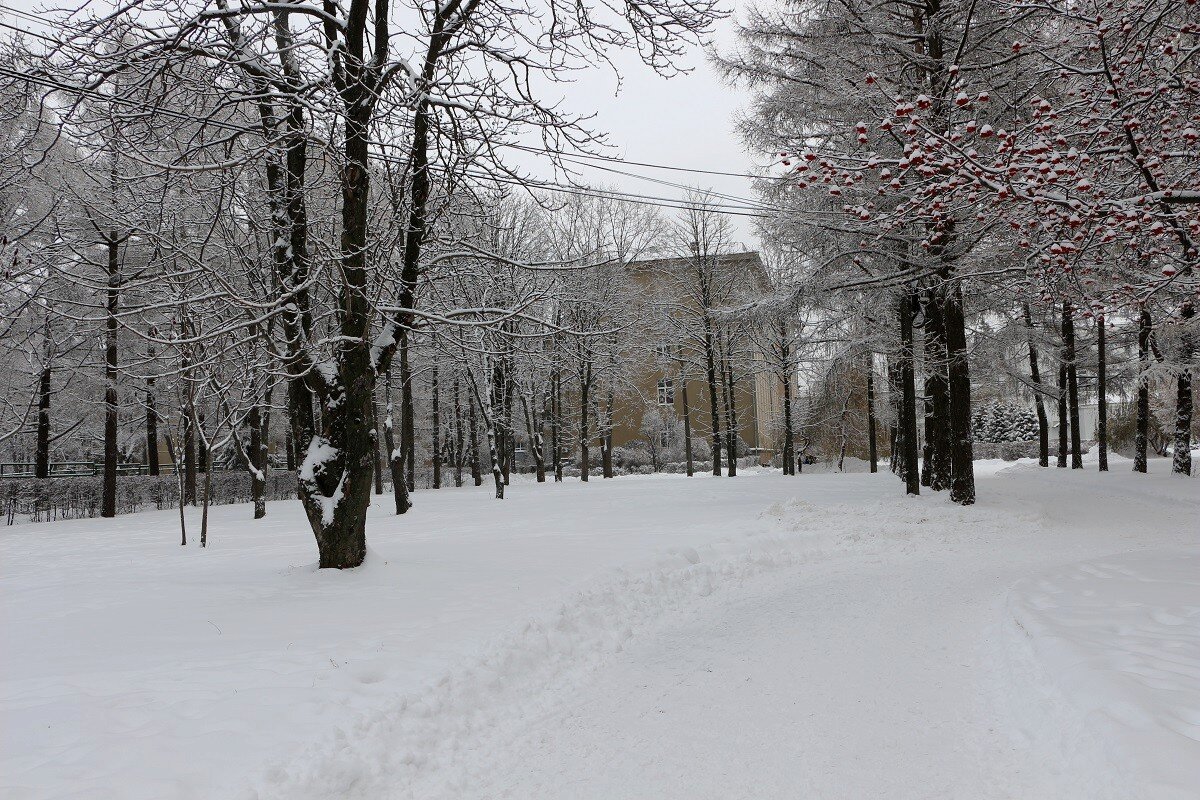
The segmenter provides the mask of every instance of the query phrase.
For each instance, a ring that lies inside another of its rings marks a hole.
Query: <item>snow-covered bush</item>
[[[102,479],[98,476],[63,476],[44,479],[0,479],[0,502],[5,524],[27,521],[34,522],[95,517],[99,512]],[[150,509],[162,509],[176,506],[179,501],[179,483],[176,475],[165,474],[158,476],[120,476],[117,485],[117,512],[121,514]],[[240,470],[212,472],[210,504],[249,503],[252,499],[249,473]],[[294,499],[296,492],[295,472],[273,471],[268,474],[264,493],[267,500]],[[197,499],[202,499],[205,486],[205,475],[197,474]]]

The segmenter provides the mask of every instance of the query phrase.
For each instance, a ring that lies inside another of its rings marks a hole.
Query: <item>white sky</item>
[[[579,73],[575,83],[562,88],[567,109],[576,113],[597,113],[591,128],[607,135],[611,155],[634,161],[739,173],[758,172],[735,131],[735,115],[748,101],[720,80],[700,49],[694,47],[683,60],[692,72],[669,79],[661,78],[632,54],[621,54],[616,61],[623,78],[619,89],[611,68],[599,67]],[[655,170],[643,167],[609,164],[612,168],[753,200],[749,179]],[[598,186],[614,186],[622,191],[678,199],[683,197],[684,190],[596,169],[581,167],[577,181]],[[732,216],[736,239],[750,248],[758,246],[752,218]],[[734,40],[734,22],[731,18],[720,23],[714,38],[717,47],[728,48]],[[554,178],[548,164],[532,157],[517,163],[537,177]],[[1,4],[32,12],[39,6],[59,4],[42,0],[0,0]],[[0,20],[35,31],[40,27],[25,19],[15,18],[0,9]],[[727,10],[735,10],[746,0],[725,0]]]

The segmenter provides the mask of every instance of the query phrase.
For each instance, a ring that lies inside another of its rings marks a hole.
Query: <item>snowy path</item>
[[[412,516],[373,516],[371,565],[350,575],[309,570],[311,544],[291,506],[275,504],[265,525],[240,521],[237,509],[219,509],[207,554],[174,546],[169,514],[9,530],[0,540],[3,564],[0,671],[0,795],[9,798],[420,798],[869,798],[1172,799],[1200,794],[1200,776],[1182,775],[1182,795],[1151,784],[1136,751],[1148,742],[1185,760],[1200,747],[1200,586],[1176,575],[1166,592],[1161,559],[1199,558],[1197,482],[1157,475],[1135,479],[1119,463],[1109,476],[981,465],[980,505],[962,510],[935,496],[906,501],[889,475],[745,476],[736,480],[625,479],[588,486],[515,487],[512,499],[499,505],[479,491],[422,493]],[[1125,580],[1113,600],[1129,610],[1118,636],[1109,635],[1106,585],[1083,560],[1128,578],[1130,551],[1147,551],[1143,580]],[[1092,689],[1080,704],[1075,685]]]
[[[1184,798],[1200,790],[1200,775],[1175,788],[1154,784],[1138,768],[1142,744],[1164,745],[1163,739],[1112,741],[1045,673],[1007,611],[1012,584],[1051,565],[1176,538],[1194,549],[1198,506],[1178,484],[1149,504],[1153,534],[1130,527],[1129,503],[1146,498],[1139,492],[1086,493],[1071,499],[1041,483],[1038,475],[1017,473],[987,482],[991,496],[975,511],[886,499],[853,522],[854,508],[791,503],[774,511],[794,529],[826,532],[810,553],[766,559],[761,570],[713,568],[737,579],[715,583],[713,593],[675,607],[588,670],[511,693],[467,740],[434,765],[398,765],[381,755],[379,772],[364,764],[348,783],[315,781],[316,795],[476,798],[851,798],[999,800],[1003,798]],[[1175,758],[1200,755],[1200,728],[1173,739]],[[1188,601],[1200,607],[1200,586],[1191,585]],[[322,766],[326,776],[345,766],[336,759]],[[1200,700],[1200,673],[1186,687]],[[362,739],[372,740],[382,730],[368,724]]]

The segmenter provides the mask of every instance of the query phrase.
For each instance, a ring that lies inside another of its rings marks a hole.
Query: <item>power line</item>
[[[778,210],[759,205],[746,205],[753,202],[737,197],[738,203],[723,203],[689,202],[675,198],[647,195],[619,190],[597,189],[593,187],[562,184],[541,179],[499,175],[483,172],[466,172],[467,176],[500,184],[520,186],[524,188],[534,187],[554,192],[598,198],[615,196],[624,201],[651,206],[683,210],[697,207],[725,215],[758,218],[763,218]],[[212,119],[199,119],[185,113],[162,107],[152,107],[124,97],[105,95],[94,90],[27,73],[22,73],[0,67],[0,75],[85,97],[93,97],[105,102],[164,116],[199,125],[241,134],[259,135],[262,131]],[[380,152],[371,156],[375,159],[403,165],[403,159]],[[688,188],[644,176],[640,176],[607,168],[612,171],[681,188]],[[379,148],[396,147],[385,143],[373,141],[369,142]],[[448,167],[438,167],[442,172],[451,173]]]

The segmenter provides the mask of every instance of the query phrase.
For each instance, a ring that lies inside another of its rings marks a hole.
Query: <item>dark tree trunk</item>
[[[602,474],[605,479],[613,479],[612,440],[612,432],[613,394],[611,386],[606,394],[603,435],[602,442]]]
[[[1135,448],[1133,471],[1143,473],[1148,472],[1147,455],[1149,432],[1149,390],[1147,373],[1150,356],[1149,348],[1152,329],[1151,319],[1148,309],[1142,308],[1139,316],[1138,339],[1138,365],[1139,369],[1136,417]]]
[[[146,435],[146,453],[148,474],[157,477],[160,473],[160,462],[158,448],[158,414],[156,406],[155,381],[154,377],[148,377],[146,384],[146,415],[145,419]],[[152,365],[155,355],[155,349],[151,346],[148,350],[148,359]],[[151,330],[153,336],[155,331]]]
[[[297,460],[295,440],[291,428],[290,420],[288,427],[285,431],[285,447],[286,467],[289,472],[295,472],[297,468]]]
[[[377,497],[383,494],[383,480],[384,462],[383,449],[384,445],[380,430],[380,422],[378,400],[373,395],[371,406],[372,421],[371,428],[373,439],[373,458],[374,492]]]
[[[1062,301],[1062,329],[1064,345],[1064,360],[1066,364],[1069,412],[1071,431],[1071,469],[1083,469],[1081,434],[1079,427],[1079,411],[1078,380],[1076,358],[1076,347],[1072,304],[1068,301]]]
[[[589,427],[588,412],[590,405],[589,391],[591,382],[591,366],[588,362],[580,374],[580,479],[586,483],[589,479],[589,471],[590,467],[589,456]]]
[[[727,337],[723,362],[725,401],[727,420],[727,444],[726,448],[727,476],[734,477],[737,473],[737,456],[738,428],[735,389],[729,342]]]
[[[395,449],[391,451],[390,459],[397,514],[403,514],[413,506],[411,494],[414,489],[415,433],[413,420],[414,408],[412,393],[412,373],[410,361],[410,348],[408,331],[402,329],[398,346],[400,382],[400,406],[399,435]]]
[[[101,516],[107,518],[116,516],[116,494],[118,451],[117,336],[118,325],[117,316],[121,278],[119,260],[119,238],[113,233],[107,238],[107,276],[105,354],[105,393],[104,458],[102,485]]]
[[[719,477],[721,473],[721,457],[722,443],[718,394],[717,372],[716,357],[711,323],[706,316],[704,324],[704,340],[706,363],[706,377],[708,385],[710,406],[711,432],[712,465],[713,475]]]
[[[265,500],[266,470],[266,444],[263,436],[262,411],[256,406],[248,413],[246,421],[250,431],[250,437],[248,451],[246,455],[250,474],[254,519],[264,518],[266,514]]]
[[[783,410],[784,438],[782,459],[783,463],[783,474],[792,475],[796,474],[795,465],[796,456],[795,451],[792,412],[792,393],[790,380],[784,380]]]
[[[455,434],[454,443],[454,479],[456,487],[462,487],[463,483],[464,455],[464,436],[460,390],[460,381],[456,374],[453,383],[453,398],[454,430]]]
[[[952,475],[950,389],[948,374],[949,362],[946,333],[946,295],[943,289],[928,289],[923,294],[924,327],[923,340],[926,364],[925,397],[925,424],[921,484],[938,492],[950,488]]]
[[[681,366],[679,374],[681,393],[681,399],[683,415],[684,443],[686,466],[686,473],[688,477],[694,476],[694,462],[692,442],[692,436],[691,413],[688,395],[686,376]]]
[[[47,360],[39,379],[38,421],[37,426],[34,477],[40,479],[49,478],[50,456],[50,426],[51,392],[52,370],[48,354]]]
[[[436,359],[432,367],[431,384],[432,448],[432,467],[433,471],[432,482],[432,489],[441,489],[442,452],[438,378],[438,369]]]
[[[878,455],[876,425],[875,404],[874,375],[873,363],[874,353],[867,352],[867,368],[866,377],[868,430],[869,472],[878,473]]]
[[[1193,304],[1188,302],[1183,305],[1180,316],[1184,326],[1181,336],[1180,351],[1180,367],[1176,382],[1176,414],[1173,447],[1172,474],[1191,475],[1192,470],[1191,445],[1191,429],[1193,414],[1193,405],[1191,364],[1194,354],[1194,346],[1192,334],[1189,327],[1195,313]]]
[[[905,484],[907,494],[916,495],[920,494],[920,480],[917,441],[917,420],[914,354],[913,316],[918,299],[916,293],[905,293],[899,300],[900,346],[898,369],[901,390],[899,436],[902,454],[900,472]]]
[[[1060,357],[1058,376],[1058,403],[1057,407],[1058,429],[1058,450],[1056,467],[1061,468],[1067,468],[1069,426],[1068,413],[1067,367],[1065,361],[1061,359],[1061,352]]]
[[[185,384],[185,403],[183,425],[183,460],[184,490],[183,495],[185,503],[194,506],[197,500],[196,433],[194,426],[195,389],[191,374],[190,356],[184,354],[182,361],[182,373]]]
[[[470,471],[474,486],[482,486],[482,475],[479,454],[478,431],[478,424],[475,403],[469,401],[468,405],[469,461]]]
[[[1098,313],[1096,317],[1097,325],[1097,403],[1098,472],[1108,472],[1107,411],[1107,387],[1106,322],[1104,313]]]
[[[405,473],[405,452],[402,442],[396,441],[395,432],[394,409],[390,369],[385,375],[385,400],[384,441],[387,453],[387,459],[392,483],[396,515],[403,514],[411,507]],[[403,423],[399,428],[403,431]]]
[[[554,482],[562,482],[563,478],[562,452],[560,438],[562,414],[561,377],[556,368],[551,377],[551,439]]]
[[[945,300],[944,316],[948,362],[949,392],[949,422],[951,469],[950,499],[962,505],[974,504],[976,497],[973,464],[973,446],[971,426],[971,386],[961,283],[955,283]]]
[[[1039,431],[1039,466],[1048,468],[1049,458],[1049,437],[1048,422],[1044,399],[1044,389],[1041,379],[1040,373],[1038,352],[1034,337],[1034,330],[1031,311],[1028,303],[1023,303],[1023,315],[1028,337],[1028,345],[1031,381],[1033,387],[1035,404]]]

